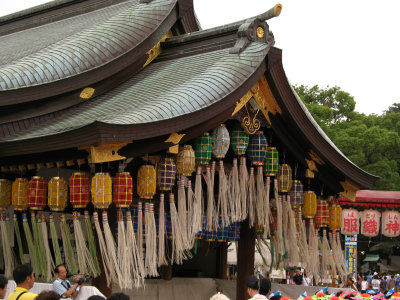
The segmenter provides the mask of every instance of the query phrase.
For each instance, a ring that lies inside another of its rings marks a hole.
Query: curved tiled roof
[[[119,9],[115,9],[116,13],[110,17],[104,22],[71,35],[58,42],[48,45],[39,51],[5,64],[0,69],[0,90],[16,89],[38,85],[70,77],[103,65],[133,48],[143,40],[156,28],[175,5],[176,0],[155,0],[148,4],[141,4],[136,1],[132,1],[119,5]],[[1,42],[7,43],[7,36]],[[68,18],[69,23],[74,21]]]
[[[150,65],[125,83],[107,93],[74,107],[57,113],[58,117],[53,118],[48,122],[44,122],[37,126],[34,126],[8,137],[3,137],[0,141],[7,142],[25,140],[55,135],[78,129],[87,126],[96,122],[115,125],[135,125],[170,120],[195,113],[209,107],[225,98],[246,81],[259,67],[264,60],[271,45],[259,43],[252,43],[240,55],[234,54],[229,54],[229,49],[225,49],[176,59],[157,62]],[[155,135],[161,135],[163,131],[158,129]],[[194,126],[189,121],[187,126]],[[212,114],[203,118],[211,118]],[[164,128],[169,132],[169,128]],[[130,138],[135,139],[135,135]]]

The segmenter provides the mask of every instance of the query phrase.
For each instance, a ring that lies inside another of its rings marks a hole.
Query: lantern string
[[[294,178],[297,179],[297,175],[298,163],[295,164],[294,173]]]

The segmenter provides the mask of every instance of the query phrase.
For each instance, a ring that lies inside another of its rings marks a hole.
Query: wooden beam
[[[240,234],[240,238],[238,243],[237,266],[237,272],[236,295],[236,300],[246,300],[250,297],[247,293],[246,282],[246,278],[254,273],[254,266],[255,244],[256,233],[255,232],[255,227],[249,229],[249,223],[247,218],[245,221],[241,223]]]
[[[220,245],[219,249],[218,264],[218,278],[220,279],[224,279],[224,280],[228,279],[228,274],[227,269],[228,271],[227,263],[228,243],[226,242],[221,242]]]

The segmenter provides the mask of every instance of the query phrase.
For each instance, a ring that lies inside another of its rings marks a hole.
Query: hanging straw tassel
[[[320,273],[319,275],[320,262],[318,246],[318,237],[316,233],[312,219],[310,219],[309,232],[309,248],[312,273],[314,278],[317,284],[320,280]]]
[[[128,253],[130,253],[133,258],[128,261],[131,262],[131,267],[130,267],[134,285],[137,288],[144,285],[145,272],[143,263],[140,259],[139,253],[137,245],[136,240],[132,219],[131,212],[127,211],[126,215],[127,221],[126,239],[128,247]]]
[[[289,247],[287,248],[289,252],[290,258],[290,262],[292,266],[298,266],[300,258],[299,255],[298,241],[296,224],[296,220],[288,198],[287,196],[286,206],[287,205],[288,216],[288,220],[289,224],[288,227],[288,231],[286,235],[286,239],[289,241],[288,245]]]
[[[12,252],[10,244],[10,238],[7,232],[4,213],[0,213],[0,222],[1,236],[3,252],[3,256],[5,264],[4,271],[4,273],[7,278],[11,278],[14,267]]]
[[[60,217],[61,234],[64,252],[66,264],[67,264],[67,267],[72,274],[77,274],[78,272],[78,265],[76,259],[76,253],[74,249],[72,237],[68,224],[66,222],[66,218],[64,213]]]
[[[131,287],[133,283],[132,281],[131,270],[133,256],[129,252],[126,238],[125,227],[122,210],[118,210],[118,223],[117,221],[118,228],[118,234],[117,257],[117,261],[121,274],[123,277],[123,286],[121,286],[121,289],[127,289]]]
[[[114,272],[114,268],[112,267],[112,263],[108,255],[107,249],[102,231],[100,227],[100,225],[97,212],[94,212],[93,215],[94,222],[97,235],[99,244],[100,252],[103,264],[104,271],[106,276],[107,286],[111,286],[112,278],[116,276],[112,273]]]
[[[154,215],[154,203],[147,203],[147,208],[146,233],[146,264],[145,266],[147,270],[147,274],[154,277],[159,276],[157,269],[157,248],[156,241],[157,237],[155,220]]]
[[[252,166],[250,169],[250,174],[248,182],[248,206],[249,226],[250,228],[254,227],[255,223],[255,217],[256,219],[255,213],[256,191],[254,175],[254,169]]]
[[[188,233],[188,237],[189,249],[193,248],[195,241],[196,235],[198,231],[193,228],[200,226],[198,225],[200,224],[194,225],[194,221],[195,222],[199,223],[201,219],[201,203],[198,205],[192,189],[191,182],[192,181],[188,180],[187,192],[188,214],[187,219]],[[197,204],[199,210],[198,212],[194,210]]]
[[[283,220],[282,204],[282,200],[280,196],[276,199],[277,217],[277,228],[275,236],[276,236],[276,251],[279,256],[283,257],[285,253],[285,249],[283,237],[283,225],[282,218]]]
[[[207,181],[207,213],[206,215],[207,219],[206,230],[208,231],[212,231],[214,227],[215,206],[214,201],[214,175],[213,175],[215,171],[211,172],[210,167],[207,167],[206,175]],[[213,162],[213,169],[214,171],[215,162]]]
[[[264,228],[264,238],[266,238],[270,237],[270,225],[272,214],[271,216],[270,201],[270,176],[266,177],[264,189],[264,212],[265,216]]]
[[[18,249],[19,261],[20,264],[24,264],[25,262],[24,256],[22,243],[20,231],[18,222],[17,217],[17,216],[14,212],[13,216],[14,226],[15,235],[17,240]]]
[[[34,212],[31,212],[31,221],[35,247],[39,265],[38,266],[39,270],[37,274],[39,277],[44,278],[46,275],[47,266],[47,262],[45,256],[45,252],[43,244],[43,238],[41,230],[41,226],[40,224],[41,222],[39,213],[36,217]]]
[[[337,271],[337,273],[342,280],[344,280],[346,276],[346,271],[345,267],[343,270],[340,257],[340,253],[338,253],[338,250],[336,240],[336,234],[334,233],[330,233],[329,236],[329,238],[331,246],[334,259]]]
[[[73,218],[74,234],[77,252],[79,271],[82,274],[87,274],[93,277],[98,276],[94,265],[93,264],[91,256],[88,248],[87,248],[84,234],[82,228],[78,213],[74,211],[73,214]]]
[[[51,214],[50,213],[49,219],[49,223],[51,236],[53,249],[55,260],[55,265],[59,265],[63,263],[61,255],[61,253],[59,245],[57,233],[54,220],[54,216]]]
[[[301,266],[308,272],[306,273],[310,275],[312,274],[312,270],[310,268],[310,257],[308,245],[307,240],[307,234],[306,229],[305,220],[301,222],[300,231],[299,246],[301,261]]]
[[[93,278],[99,276],[101,272],[100,267],[98,260],[96,246],[93,233],[92,225],[90,220],[90,216],[88,211],[84,211],[84,217],[86,230],[88,239],[88,243],[90,256],[93,266],[94,266],[95,274],[93,274]]]
[[[341,270],[344,270],[344,274],[342,276],[342,282],[344,282],[346,275],[346,262],[342,248],[340,240],[340,233],[338,232],[336,232],[336,244],[337,254],[339,259],[340,265]]]
[[[257,219],[256,221],[258,225],[260,225],[264,226],[265,222],[265,213],[264,211],[265,205],[264,201],[265,197],[264,183],[263,176],[263,167],[258,165],[257,170],[257,175],[256,182],[257,186],[256,203],[256,213]]]
[[[197,169],[195,184],[194,197],[193,213],[192,216],[193,216],[192,221],[192,235],[196,235],[198,232],[202,231],[202,204],[203,200],[202,189],[202,169],[200,165]]]
[[[186,196],[184,184],[184,180],[182,178],[178,183],[178,214],[179,222],[181,227],[182,237],[185,249],[189,247],[188,236],[187,215]]]
[[[36,250],[33,239],[31,230],[29,226],[27,215],[24,212],[23,217],[23,225],[25,237],[28,245],[28,247],[30,258],[34,272],[37,272],[38,270],[38,259],[36,254]]]
[[[223,162],[221,159],[219,162],[219,187],[218,200],[217,217],[221,216],[222,221],[221,223],[222,227],[225,227],[229,226],[230,222],[230,218],[228,213],[229,209],[228,204],[228,187],[227,180],[224,168]]]
[[[231,221],[234,222],[240,222],[242,213],[241,208],[242,210],[241,203],[241,195],[240,191],[239,174],[237,160],[237,158],[233,158],[233,165],[229,178],[229,189],[230,211]]]
[[[159,214],[158,239],[158,266],[160,267],[163,265],[167,265],[167,261],[165,257],[165,217],[164,198],[164,194],[160,194]]]
[[[142,202],[138,202],[138,206],[137,223],[137,242],[138,252],[140,263],[144,265],[143,245],[143,219],[142,206]],[[144,274],[142,275],[146,276],[146,271],[144,268]]]
[[[116,246],[114,238],[110,229],[108,221],[107,212],[103,210],[102,216],[103,222],[103,226],[105,241],[107,248],[108,257],[109,257],[111,264],[112,262],[112,267],[114,270],[113,274],[117,275],[113,279],[113,281],[119,285],[120,287],[124,286],[124,282],[125,278],[122,278],[122,275],[117,261],[116,252]]]
[[[41,229],[44,243],[45,255],[47,263],[46,278],[46,282],[50,282],[54,275],[54,269],[55,265],[50,251],[48,233],[46,219],[44,214],[42,214],[41,219]]]
[[[241,197],[240,195],[241,205],[241,221],[245,220],[246,219],[248,215],[248,211],[247,204],[248,199],[247,195],[248,191],[248,184],[249,176],[246,165],[246,159],[245,157],[241,157],[240,162],[239,182]]]

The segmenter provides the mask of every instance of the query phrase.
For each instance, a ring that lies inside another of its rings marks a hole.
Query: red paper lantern
[[[398,211],[394,211],[390,210],[392,211],[387,211],[383,212],[382,217],[382,232],[386,237],[390,237],[391,238],[396,237],[400,235],[400,214]]]
[[[355,209],[343,209],[342,214],[342,225],[341,230],[342,234],[350,236],[353,236],[359,233],[359,212]]]
[[[31,180],[28,183],[28,198],[27,203],[29,208],[33,210],[39,210],[43,209],[46,205],[47,199],[47,184],[43,177],[39,176],[33,176]]]
[[[326,200],[318,200],[317,205],[317,211],[314,219],[315,223],[316,229],[318,229],[322,227],[327,227],[329,223],[329,206]]]
[[[117,173],[115,177],[114,176],[113,189],[113,200],[117,208],[125,208],[129,207],[132,201],[133,187],[133,181],[131,175],[127,172],[123,172],[121,173]]]
[[[85,173],[81,172],[75,172],[70,178],[69,182],[70,188],[70,201],[74,209],[75,208],[85,208],[89,204],[90,200],[90,182],[89,178]]]
[[[380,224],[380,215],[381,215],[379,211],[369,209],[362,212],[361,213],[361,234],[366,236],[369,237],[375,237],[379,234]]]

